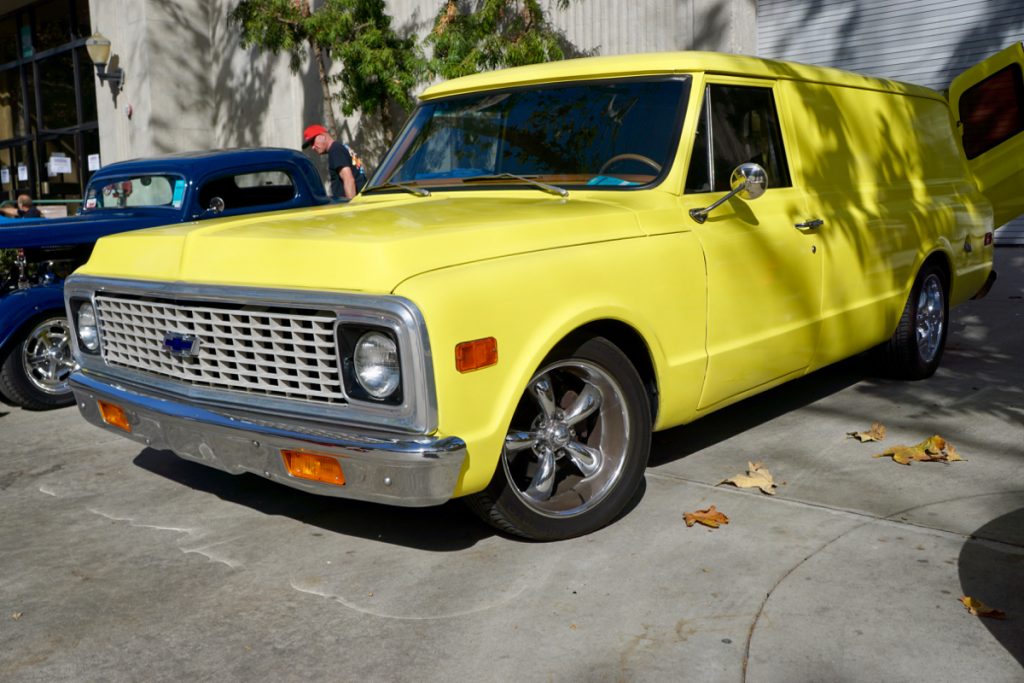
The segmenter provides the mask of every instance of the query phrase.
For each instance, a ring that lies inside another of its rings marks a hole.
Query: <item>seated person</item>
[[[5,207],[0,210],[5,216],[12,218],[41,218],[43,217],[39,210],[33,206],[32,198],[27,194],[22,194],[18,195],[16,207]]]

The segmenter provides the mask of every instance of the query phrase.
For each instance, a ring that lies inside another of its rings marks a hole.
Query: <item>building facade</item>
[[[11,198],[18,191],[26,191],[37,197],[62,198],[80,197],[87,177],[90,156],[96,164],[100,146],[98,110],[92,64],[86,53],[84,41],[91,31],[88,0],[46,0],[40,2],[0,3],[0,186],[3,198]]]

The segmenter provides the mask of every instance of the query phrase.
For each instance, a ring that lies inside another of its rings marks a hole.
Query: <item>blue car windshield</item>
[[[601,189],[648,185],[663,177],[675,155],[690,83],[688,76],[652,79],[640,78],[565,84],[534,88],[484,92],[426,102],[419,107],[372,181],[371,186],[392,184],[415,185],[421,187],[470,187],[470,179],[506,183],[518,176],[561,186],[585,186]],[[471,182],[475,188],[489,183]]]
[[[140,174],[121,177],[94,179],[87,189],[83,206],[85,212],[104,209],[149,208],[159,207],[168,208],[181,208],[185,189],[185,180],[181,176],[165,174]]]

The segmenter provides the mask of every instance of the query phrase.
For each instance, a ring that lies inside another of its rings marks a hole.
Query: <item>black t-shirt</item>
[[[331,195],[336,198],[344,198],[345,194],[343,185],[339,173],[342,168],[349,167],[353,174],[357,194],[366,182],[366,178],[354,164],[351,156],[344,144],[338,141],[334,141],[329,148],[327,155],[330,179]]]
[[[18,209],[18,218],[41,218],[42,215],[38,209],[34,207],[26,210]]]

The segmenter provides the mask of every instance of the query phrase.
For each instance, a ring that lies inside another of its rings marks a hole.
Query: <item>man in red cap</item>
[[[327,154],[332,197],[351,199],[366,184],[366,177],[361,162],[348,146],[333,139],[325,127],[319,124],[312,124],[305,129],[303,135],[303,148],[311,147],[320,155]]]

